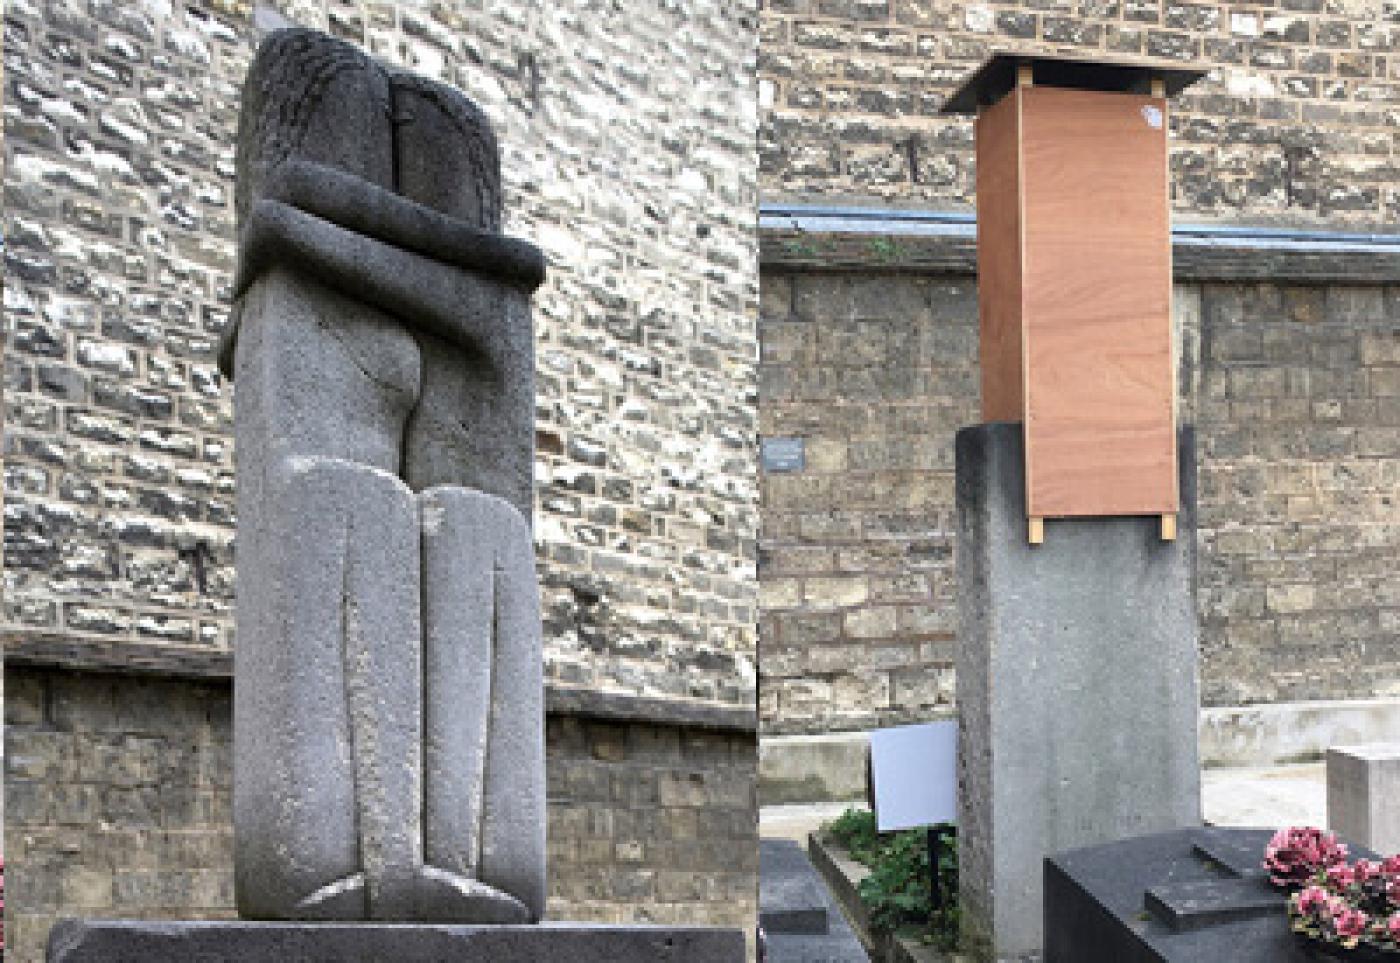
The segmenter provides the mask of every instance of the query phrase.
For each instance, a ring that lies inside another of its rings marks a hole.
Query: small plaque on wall
[[[805,469],[805,458],[804,439],[797,437],[762,438],[761,445],[761,462],[764,471],[768,473],[784,473],[799,472]]]

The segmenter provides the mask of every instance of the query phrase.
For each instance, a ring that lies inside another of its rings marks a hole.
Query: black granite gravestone
[[[1133,838],[1063,853],[1044,860],[1044,909],[1045,963],[1305,963],[1313,959],[1289,930],[1284,891],[1273,886],[1261,865],[1272,830],[1194,828]],[[1352,856],[1375,856],[1362,849],[1351,847]]]

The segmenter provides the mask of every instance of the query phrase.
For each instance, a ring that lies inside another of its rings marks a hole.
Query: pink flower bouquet
[[[1292,930],[1319,950],[1339,959],[1400,961],[1400,854],[1378,862],[1363,858],[1347,863],[1347,848],[1330,833],[1307,827],[1295,827],[1277,832],[1266,848],[1264,865],[1275,885],[1292,889],[1287,905]]]
[[[1275,885],[1285,887],[1299,886],[1316,879],[1320,872],[1324,874],[1333,867],[1345,866],[1348,853],[1346,845],[1337,841],[1335,834],[1310,827],[1294,827],[1280,830],[1273,836],[1266,848],[1264,865]]]

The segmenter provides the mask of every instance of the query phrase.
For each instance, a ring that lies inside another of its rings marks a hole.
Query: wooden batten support
[[[1017,65],[1017,87],[1029,87],[1033,85],[1033,68],[1031,64],[1027,63],[1022,63]]]
[[[1160,517],[1160,536],[1163,541],[1175,541],[1177,536],[1177,516],[1174,514],[1162,514]]]
[[[1150,83],[1150,88],[1151,96],[1158,98],[1165,98],[1165,82],[1163,78],[1159,77],[1152,77]]]
[[[1044,517],[1032,516],[1028,520],[1028,542],[1032,545],[1039,545],[1044,543]]]

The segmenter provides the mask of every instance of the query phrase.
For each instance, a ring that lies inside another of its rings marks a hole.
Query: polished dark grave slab
[[[47,954],[48,963],[138,963],[332,963],[439,963],[452,960],[479,963],[534,963],[550,959],[573,963],[741,963],[745,958],[745,939],[740,929],[589,924],[569,922],[494,926],[355,923],[284,923],[233,921],[167,921],[61,920],[51,931]]]
[[[767,934],[796,934],[805,935],[826,934],[829,929],[828,909],[825,889],[808,862],[800,844],[792,840],[778,839],[760,839],[760,862],[759,921]]]
[[[1264,850],[1273,830],[1200,827],[1144,836],[1057,854],[1044,861],[1044,909],[1045,963],[1297,963],[1312,960],[1289,931],[1283,891],[1273,887],[1261,866]],[[1363,848],[1351,847],[1352,856],[1374,856]]]
[[[759,918],[766,937],[767,963],[868,963],[868,956],[799,843],[788,839],[760,839],[760,875]]]

